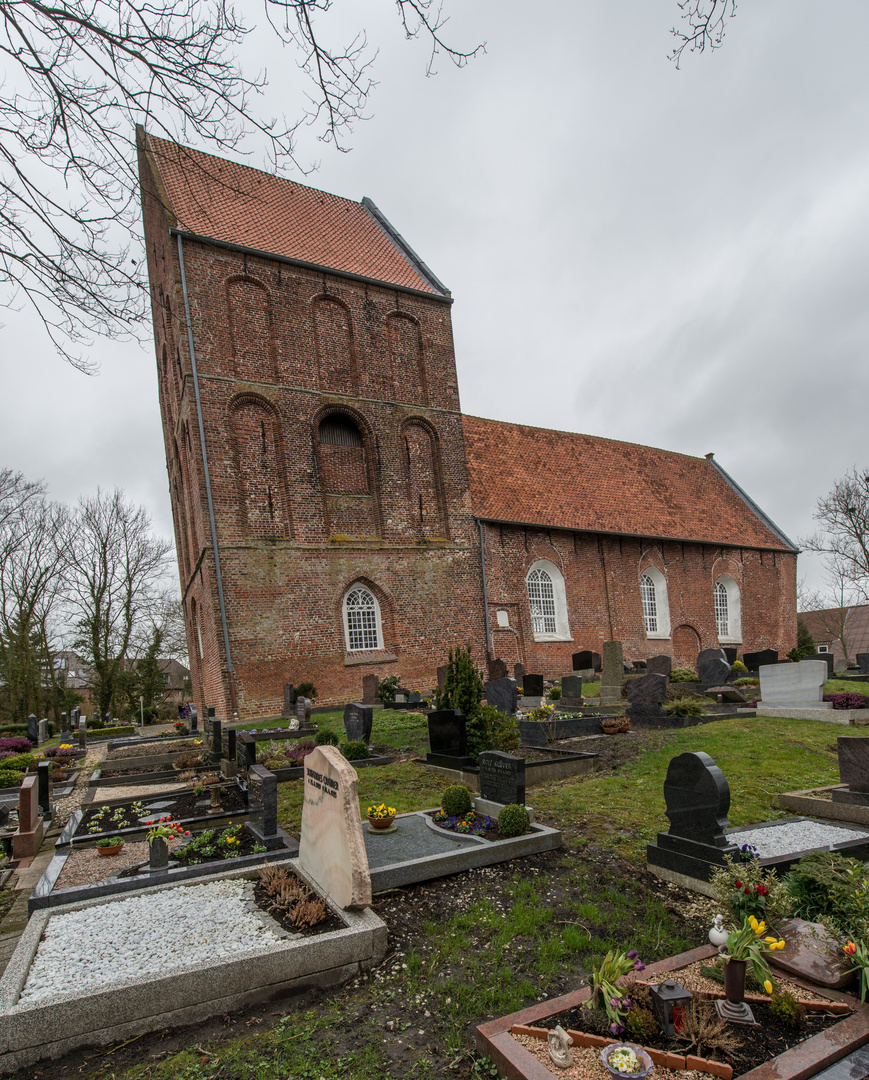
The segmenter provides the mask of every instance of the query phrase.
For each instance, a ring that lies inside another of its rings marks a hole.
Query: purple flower
[[[610,1030],[612,1034],[617,1036],[621,1034],[625,1029],[623,1025],[616,1023],[610,1024]]]
[[[627,953],[627,958],[633,960],[637,958],[638,954],[637,950],[633,949]]]
[[[612,1008],[616,1009],[620,1008],[621,1004],[621,1000],[617,997],[610,1000],[610,1004]]]
[[[634,965],[634,969],[639,972],[645,970],[645,966],[641,961],[636,961]]]
[[[628,1009],[632,1008],[632,1001],[628,998],[624,998],[622,1002],[622,1008]]]

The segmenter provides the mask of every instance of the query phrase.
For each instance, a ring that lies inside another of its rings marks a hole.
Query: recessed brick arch
[[[696,667],[697,655],[701,648],[701,637],[695,628],[687,624],[682,624],[673,630],[672,635],[673,657],[674,667]]]

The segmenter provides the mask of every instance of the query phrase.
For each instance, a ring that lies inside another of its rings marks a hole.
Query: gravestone
[[[769,665],[778,663],[778,650],[768,649],[756,652],[743,654],[743,662],[749,671],[757,672],[762,665]]]
[[[837,742],[840,781],[849,786],[845,789],[833,788],[832,793],[833,801],[869,806],[869,737],[839,736]]]
[[[228,778],[236,777],[238,768],[237,759],[237,733],[235,729],[229,728],[226,734],[226,754],[221,759],[221,774]]]
[[[525,674],[523,680],[523,696],[528,697],[542,697],[544,690],[544,679],[542,675],[534,674]]]
[[[507,669],[506,662],[501,659],[495,659],[488,662],[488,673],[490,681],[495,681],[507,677]]]
[[[473,760],[467,757],[466,721],[464,714],[454,710],[433,710],[427,714],[428,730],[430,749],[426,760],[430,764],[453,768],[460,768],[464,765],[473,765]]]
[[[479,755],[480,796],[484,799],[503,804],[514,804],[524,805],[526,793],[525,760],[499,751],[485,751]]]
[[[286,683],[283,688],[283,705],[282,716],[286,718],[291,718],[294,714],[297,695],[293,683]]]
[[[38,797],[39,811],[47,821],[52,818],[52,761],[42,760],[37,763]]]
[[[579,675],[562,676],[561,683],[562,694],[557,704],[563,708],[568,708],[580,707],[583,702],[582,692],[583,678]]]
[[[648,659],[646,663],[646,670],[648,674],[655,674],[662,675],[668,679],[673,667],[672,657],[665,655],[660,655]]]
[[[25,776],[20,786],[18,811],[19,817],[19,827],[13,836],[12,845],[13,859],[33,857],[41,845],[44,834],[44,822],[39,813],[38,794],[38,780],[36,775],[30,774]]]
[[[345,706],[344,713],[344,724],[347,741],[363,741],[366,745],[370,744],[373,720],[373,707],[356,703],[352,703]]]
[[[799,663],[762,665],[759,670],[761,687],[761,705],[766,706],[789,706],[818,709],[832,709],[832,703],[822,701],[823,688],[827,678],[827,663],[813,659],[800,661]]]
[[[407,703],[412,704],[418,704],[422,701],[422,696],[420,692],[416,691],[410,691],[407,695]]]
[[[723,684],[718,686],[707,687],[704,692],[706,696],[713,696],[717,697],[719,703],[745,704],[746,700],[745,695],[739,690],[733,686],[728,684]]]
[[[188,718],[190,731],[194,732],[198,731],[198,713],[195,707],[191,705],[189,709],[189,714]]]
[[[39,745],[43,744],[48,738],[48,722],[46,718],[40,720],[38,726],[38,741]]]
[[[149,871],[159,871],[168,870],[169,853],[168,846],[168,840],[164,837],[153,837],[149,842]]]
[[[69,729],[68,722],[68,714],[65,712],[61,712],[61,734],[67,733]]]
[[[730,803],[730,790],[724,775],[710,756],[702,752],[680,754],[670,761],[664,785],[665,811],[670,823],[668,833],[658,833],[657,843],[648,845],[647,858],[650,868],[660,868],[672,881],[684,877],[708,881],[713,866],[724,865],[724,854],[734,855],[737,849],[724,835]]]
[[[661,674],[648,674],[638,678],[627,680],[625,687],[625,693],[630,703],[630,715],[641,713],[659,715],[662,711],[661,707],[666,695],[668,683],[667,677]]]
[[[622,641],[606,641],[603,646],[602,683],[601,681],[600,699],[602,703],[618,701],[622,697],[624,681],[624,665]]]
[[[222,728],[221,721],[213,719],[210,726],[211,732],[211,761],[217,764],[223,756],[222,741]]]
[[[582,650],[572,655],[572,667],[574,671],[581,671],[590,670],[594,673],[600,671],[602,666],[601,661],[601,654],[590,650]]]
[[[107,727],[112,725],[112,716],[110,711],[106,710],[104,717],[104,722]]]
[[[372,706],[381,704],[378,692],[380,683],[380,677],[376,674],[369,674],[364,676],[362,681],[363,687],[363,695],[362,704]]]
[[[858,653],[855,657],[859,669],[859,673],[865,675],[869,675],[869,653]],[[829,654],[818,654],[822,659],[833,655],[828,653]]]
[[[30,714],[27,718],[27,738],[36,745],[39,739],[39,726],[37,718],[35,714]]]
[[[716,648],[701,650],[697,655],[697,671],[701,683],[705,685],[718,685],[724,683],[729,679],[731,666],[726,659],[723,649]]]
[[[445,684],[447,669],[447,665],[442,665],[437,667],[437,680],[438,688],[442,690]]]
[[[738,650],[733,647],[722,647],[722,651],[724,652],[729,665],[731,666],[737,661]]]
[[[250,734],[242,733],[239,738],[238,743],[237,759],[240,766],[247,770],[256,764],[257,742]]]
[[[259,839],[276,836],[278,830],[277,817],[277,780],[276,775],[262,766],[254,765],[248,769],[248,796],[250,812],[249,827]]]
[[[80,717],[78,725],[78,737],[79,749],[87,749],[86,717]]]
[[[524,680],[525,670],[525,665],[522,663],[516,663],[514,666],[513,677],[518,683]]]
[[[823,924],[809,922],[796,918],[786,918],[777,923],[776,928],[785,943],[784,949],[771,952],[767,958],[772,966],[796,978],[807,980],[812,984],[834,989],[844,988],[854,981],[853,960],[842,954],[840,942]]]
[[[310,726],[312,702],[309,698],[303,697],[297,698],[295,707],[296,711],[296,717],[299,727],[306,727]]]
[[[829,678],[833,678],[835,658],[832,653],[819,653],[811,655],[811,659],[819,660],[826,662],[828,667],[827,676]]]
[[[299,863],[302,870],[313,879],[321,891],[342,909],[369,905],[372,899],[370,875],[359,810],[357,774],[334,746],[317,746],[304,760],[304,799],[302,811]]]
[[[512,716],[517,712],[517,686],[515,680],[504,676],[490,681],[485,684],[484,691],[488,705],[492,706]]]

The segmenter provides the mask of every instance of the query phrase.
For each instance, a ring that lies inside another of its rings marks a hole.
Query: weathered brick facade
[[[449,296],[391,233],[370,272],[354,272],[353,238],[336,237],[336,268],[228,240],[225,220],[204,231],[201,206],[218,193],[179,196],[184,169],[165,170],[153,148],[171,146],[140,138],[143,207],[168,470],[195,701],[217,707],[218,716],[272,714],[280,710],[284,682],[313,681],[325,703],[358,697],[364,673],[400,674],[405,685],[428,687],[451,645],[470,643],[482,663],[487,649],[480,536],[482,528],[493,652],[547,674],[569,672],[571,652],[620,637],[629,657],[676,651],[684,661],[717,640],[711,589],[724,569],[741,590],[743,648],[792,646],[795,635],[795,553],[770,532],[771,547],[733,544],[734,527],[721,536],[728,544],[662,541],[561,528],[492,523],[472,492],[453,350]],[[536,642],[531,626],[525,575],[539,558],[557,566],[564,579],[570,640]],[[667,578],[673,639],[648,640],[637,581],[647,565],[655,565]],[[352,584],[360,583],[376,598],[380,620],[378,648],[350,648],[343,602]],[[196,394],[197,381],[219,558],[230,658],[225,645]],[[196,230],[184,216],[184,197],[196,205]],[[492,484],[504,463],[491,461]],[[325,195],[336,214],[344,201]],[[309,202],[321,193],[299,188]],[[371,276],[381,264],[386,281]]]

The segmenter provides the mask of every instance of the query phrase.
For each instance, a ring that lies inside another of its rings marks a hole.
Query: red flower
[[[850,940],[847,945],[843,946],[843,952],[849,956],[853,956],[857,950],[857,946]]]
[[[756,887],[757,894],[762,896],[767,895],[769,891],[767,887],[762,884],[758,884]]]
[[[746,895],[750,895],[751,893],[751,888],[750,886],[746,886],[743,890],[744,894]]]
[[[189,836],[190,834],[189,830],[185,830],[184,833],[185,836]]]
[[[742,888],[742,882],[740,881],[736,881],[734,886],[738,889]]]

